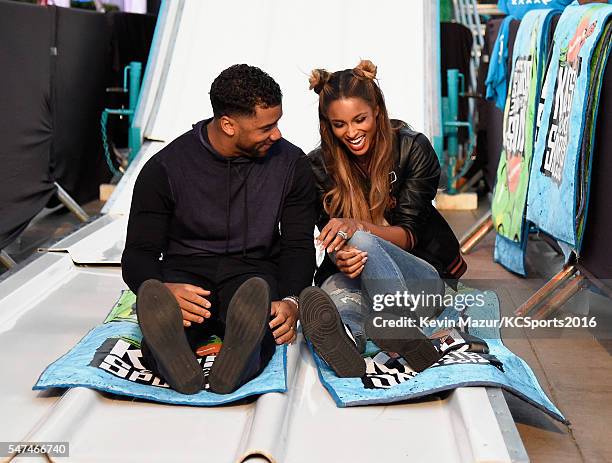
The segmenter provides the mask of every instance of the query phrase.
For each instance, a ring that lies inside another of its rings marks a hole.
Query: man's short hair
[[[280,88],[273,78],[259,68],[245,64],[236,64],[221,72],[211,85],[210,96],[214,116],[218,118],[225,115],[254,115],[256,106],[267,108],[280,105],[282,101],[282,93]]]

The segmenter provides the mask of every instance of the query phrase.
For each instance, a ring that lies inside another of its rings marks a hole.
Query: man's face
[[[278,122],[282,115],[282,105],[266,108],[260,106],[256,106],[254,116],[239,116],[233,117],[236,129],[236,147],[237,151],[244,155],[251,157],[263,157],[274,143],[279,140],[282,136],[278,126]]]

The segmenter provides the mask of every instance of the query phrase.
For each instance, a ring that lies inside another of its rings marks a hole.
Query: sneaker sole
[[[211,368],[209,379],[210,389],[215,393],[226,394],[235,391],[241,384],[242,375],[255,349],[259,347],[264,336],[269,319],[271,302],[269,286],[266,281],[258,277],[254,277],[242,284],[233,296],[229,304],[226,323],[226,330],[221,349]]]
[[[372,316],[366,325],[366,334],[378,347],[387,352],[395,352],[403,357],[414,371],[419,372],[424,370],[441,359],[441,355],[430,340],[416,327],[408,328],[402,328],[405,337],[397,339],[389,337],[393,328],[381,328],[375,327],[372,323]],[[388,313],[386,318],[397,318]]]
[[[204,380],[203,371],[185,336],[181,311],[173,294],[168,290],[164,284],[156,280],[147,280],[141,286],[138,291],[136,307],[140,328],[148,346],[157,363],[158,369],[172,389],[184,394],[195,394],[201,390]]]
[[[361,377],[365,375],[365,362],[346,333],[340,316],[334,303],[324,291],[316,287],[310,287],[303,290],[300,296],[300,319],[305,337],[311,342],[315,350],[335,372],[338,377]]]

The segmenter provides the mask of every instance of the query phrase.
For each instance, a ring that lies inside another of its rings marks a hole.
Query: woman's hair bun
[[[318,94],[319,94],[329,79],[331,74],[327,70],[323,69],[314,69],[311,73],[309,79],[309,89],[314,90]]]
[[[352,70],[357,77],[361,77],[373,80],[376,78],[377,70],[377,66],[369,60],[361,60],[359,64]]]

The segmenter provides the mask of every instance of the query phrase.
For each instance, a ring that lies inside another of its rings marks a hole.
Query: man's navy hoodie
[[[282,138],[273,145],[263,158],[240,157],[224,158],[209,143],[206,127],[210,119],[195,124],[191,130],[180,136],[148,161],[140,173],[134,187],[126,244],[122,259],[123,278],[134,292],[148,278],[163,280],[163,269],[188,269],[194,273],[212,257],[232,256],[251,263],[265,272],[278,275],[279,297],[297,294],[311,282],[315,264],[313,237],[316,198],[312,173],[308,161],[301,149]]]

